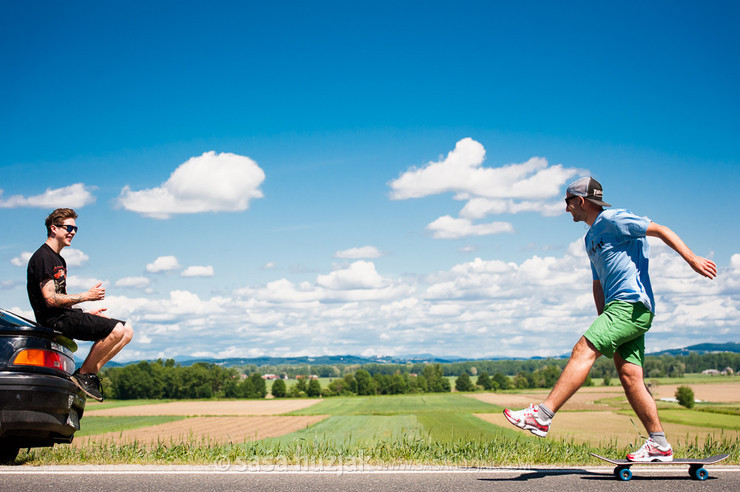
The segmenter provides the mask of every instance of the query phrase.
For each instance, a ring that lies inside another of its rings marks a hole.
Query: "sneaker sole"
[[[85,389],[76,379],[72,377],[71,380],[77,387],[85,393],[85,395],[99,402],[101,402],[104,400],[103,397],[98,397],[92,394]]]
[[[627,458],[628,461],[635,463],[645,463],[660,462],[664,462],[668,463],[673,461],[673,457],[671,457],[652,456],[647,459],[633,459]]]
[[[537,428],[532,426],[525,423],[523,424],[518,421],[511,418],[507,412],[508,409],[503,412],[506,419],[512,424],[517,427],[521,429],[530,431],[530,432],[538,437],[545,438],[547,435],[548,431],[543,431]]]

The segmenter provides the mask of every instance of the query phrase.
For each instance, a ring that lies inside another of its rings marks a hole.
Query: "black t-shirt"
[[[30,303],[35,313],[36,321],[40,324],[48,326],[57,318],[70,308],[53,308],[47,307],[41,291],[41,283],[48,278],[54,282],[55,293],[66,294],[66,282],[67,270],[66,263],[63,257],[54,251],[51,247],[44,243],[30,258],[27,271],[27,290]]]

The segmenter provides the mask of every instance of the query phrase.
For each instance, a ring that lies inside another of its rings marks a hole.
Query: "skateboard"
[[[670,465],[689,465],[689,474],[692,478],[703,481],[707,479],[709,474],[704,465],[713,464],[723,460],[729,456],[728,454],[722,454],[700,459],[675,459],[669,462],[662,462],[658,461],[650,462],[635,462],[624,459],[611,459],[592,453],[592,456],[616,465],[613,472],[616,477],[623,481],[627,481],[631,479],[632,475],[630,468],[633,465],[653,465],[657,464]]]

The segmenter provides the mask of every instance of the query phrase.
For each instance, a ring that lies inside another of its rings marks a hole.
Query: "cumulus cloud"
[[[157,273],[178,270],[180,267],[178,260],[175,256],[161,256],[156,259],[151,263],[146,266],[146,270],[151,273]]]
[[[118,202],[123,208],[152,218],[165,219],[170,217],[174,214],[212,212],[233,212],[246,210],[249,206],[250,200],[263,197],[260,187],[265,178],[265,174],[255,161],[247,157],[229,153],[218,153],[211,151],[190,159],[179,166],[160,187],[135,191],[126,186],[119,195]]]
[[[532,212],[547,216],[562,214],[564,208],[559,200],[563,187],[570,178],[582,172],[576,169],[566,168],[562,164],[550,165],[545,158],[534,157],[525,162],[493,167],[483,167],[486,152],[482,144],[470,138],[464,138],[456,143],[455,148],[439,161],[430,162],[423,166],[411,168],[389,183],[391,189],[390,198],[396,200],[419,198],[445,193],[453,193],[456,200],[463,200],[467,202],[456,219],[447,214],[426,226],[434,232],[434,238],[457,238],[469,236],[511,232],[511,227],[499,222],[484,224],[474,224],[473,220],[479,220],[491,215],[512,214]]]
[[[462,196],[474,196],[492,198],[540,199],[559,195],[566,180],[575,175],[577,171],[573,169],[567,169],[560,165],[550,166],[544,158],[534,157],[524,163],[507,165],[500,167],[482,167],[486,152],[482,144],[470,138],[465,138],[457,142],[455,149],[449,152],[445,159],[435,162],[431,162],[421,168],[412,168],[390,183],[392,199],[418,198],[452,191]]]
[[[397,355],[420,353],[482,357],[501,355],[528,357],[567,354],[597,315],[591,291],[591,274],[583,243],[579,237],[559,255],[534,254],[521,261],[477,258],[455,264],[425,276],[396,276],[380,271],[372,261],[359,260],[316,275],[311,281],[293,281],[286,278],[275,279],[263,285],[246,285],[231,292],[209,297],[184,290],[176,290],[161,298],[153,296],[108,297],[103,302],[110,316],[132,321],[138,335],[118,359],[131,360],[192,354],[193,349],[214,355],[227,353],[237,357],[259,352],[273,356],[346,354]],[[733,341],[740,316],[738,297],[739,254],[722,267],[716,280],[702,279],[686,266],[673,263],[678,256],[667,247],[652,243],[651,274],[656,292],[658,313],[647,340],[649,351],[690,345],[696,341]],[[203,346],[204,335],[208,334],[208,347]],[[87,289],[94,278],[84,282]]]
[[[122,278],[116,281],[114,285],[117,287],[126,288],[131,288],[142,289],[146,288],[150,285],[151,281],[146,277],[140,276],[135,277],[128,277]]]
[[[26,207],[52,209],[63,207],[78,209],[95,202],[96,198],[92,193],[94,187],[86,186],[82,183],[77,183],[69,186],[55,189],[49,188],[42,194],[26,197],[19,195],[13,195],[6,199],[2,199],[3,190],[0,190],[0,208],[13,208]]]
[[[334,256],[335,258],[348,259],[375,259],[383,256],[379,249],[373,246],[364,246],[337,251]]]
[[[68,267],[75,267],[84,265],[89,260],[89,256],[80,250],[73,248],[65,248],[60,252],[61,256],[63,256]]]
[[[24,251],[18,256],[11,259],[10,261],[12,265],[20,267],[26,267],[33,253]]]
[[[319,275],[317,279],[317,284],[326,288],[336,290],[359,289],[374,289],[386,287],[390,282],[379,275],[373,262],[363,261],[358,261],[351,264],[348,268],[335,271],[327,275]]]
[[[214,270],[213,266],[191,266],[185,269],[181,274],[181,276],[186,277],[214,277]]]
[[[437,219],[426,227],[432,231],[435,238],[454,239],[471,236],[479,236],[503,233],[510,233],[514,231],[513,227],[510,223],[504,222],[495,222],[483,224],[473,224],[471,220],[464,218],[455,218],[447,215]]]

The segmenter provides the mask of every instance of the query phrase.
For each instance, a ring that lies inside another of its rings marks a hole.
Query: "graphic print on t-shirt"
[[[54,274],[53,276],[55,288],[55,293],[60,294],[66,294],[66,268],[63,266],[54,266]]]

